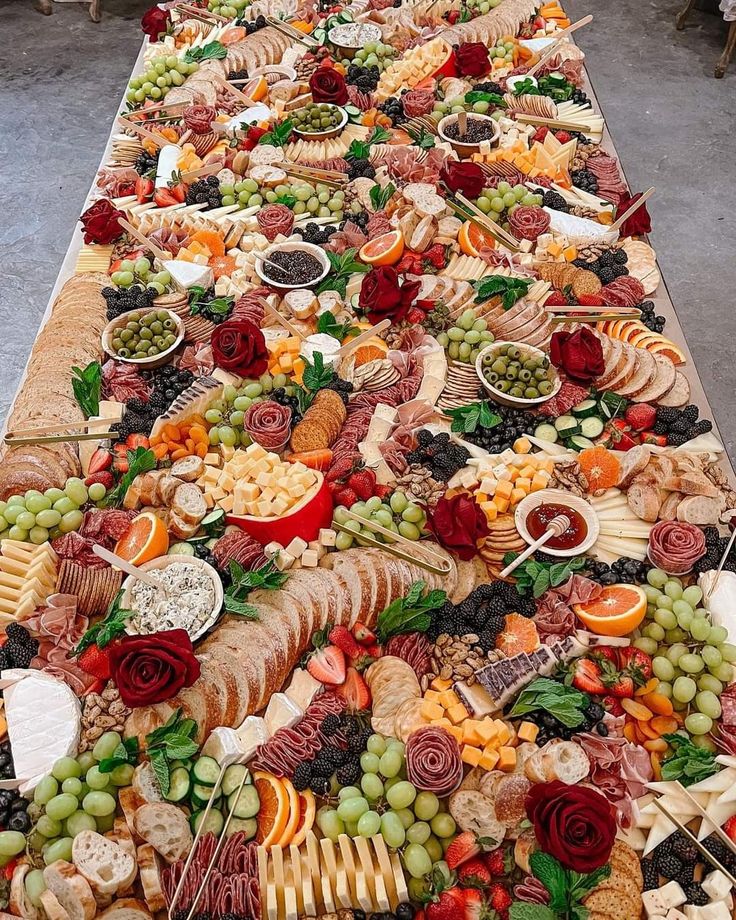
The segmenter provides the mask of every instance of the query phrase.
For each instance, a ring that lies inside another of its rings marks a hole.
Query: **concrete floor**
[[[654,224],[653,243],[731,458],[736,458],[736,416],[733,412],[733,368],[736,351],[736,320],[731,296],[736,287],[736,59],[724,80],[713,79],[713,67],[725,41],[726,27],[719,17],[695,11],[685,32],[675,32],[674,18],[680,4],[671,0],[619,0],[615,5],[587,0],[565,0],[573,20],[592,11],[597,18],[577,36],[586,54],[590,75],[630,179],[637,191],[655,184],[657,191],[650,204]],[[150,0],[103,0],[103,21],[93,25],[82,4],[55,4],[54,15],[46,18],[33,11],[30,0],[0,0],[0,34],[4,39],[4,65],[0,73],[0,198],[4,214],[0,227],[0,420],[9,405],[112,123],[112,119],[141,40],[138,21]]]

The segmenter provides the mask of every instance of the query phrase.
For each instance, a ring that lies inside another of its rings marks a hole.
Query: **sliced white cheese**
[[[155,188],[167,187],[178,167],[178,163],[183,151],[178,145],[171,144],[167,144],[160,151],[157,163],[156,171]]]
[[[369,441],[364,441],[358,444],[358,448],[366,464],[374,470],[376,477],[378,483],[384,485],[391,483],[395,478],[380,452],[379,442]]]
[[[282,728],[291,728],[303,717],[303,710],[291,699],[284,693],[273,693],[263,717],[269,737]]]
[[[298,846],[291,844],[289,847],[289,858],[291,878],[295,893],[297,913],[300,917],[305,914],[301,856]]]
[[[201,750],[201,755],[212,757],[221,765],[225,763],[234,763],[240,761],[244,758],[244,750],[237,732],[232,728],[221,726],[212,730]]]
[[[317,906],[311,872],[309,868],[309,862],[307,854],[301,854],[301,870],[302,888],[303,914],[306,916],[314,916],[317,912]]]
[[[50,772],[55,762],[62,757],[75,755],[79,744],[81,725],[81,710],[79,700],[67,684],[39,670],[23,669],[7,669],[0,673],[1,680],[13,682],[4,689],[5,715],[19,789],[22,794],[31,792],[42,778]]]
[[[341,834],[338,838],[338,843],[342,860],[353,900],[354,904],[357,900],[356,881],[356,875],[355,856],[352,839],[345,834]]]
[[[409,895],[403,870],[398,853],[391,853],[390,857],[397,893],[398,902],[404,902],[409,900]]]
[[[168,271],[175,284],[185,290],[195,286],[200,286],[207,289],[214,285],[214,277],[212,269],[207,266],[181,260],[169,259],[171,260],[162,260],[163,269]]]
[[[244,721],[236,730],[237,737],[243,753],[243,762],[252,758],[257,748],[268,740],[269,735],[263,718],[256,716],[248,716]]]
[[[283,856],[283,848],[279,846],[272,846],[269,852],[272,867],[276,899],[276,913],[278,918],[283,918],[286,913],[284,865]]]
[[[311,831],[306,835],[307,863],[315,899],[318,907],[324,906],[321,880],[321,864],[319,843],[314,833]]]
[[[371,847],[367,839],[359,836],[354,841],[360,864],[366,883],[368,896],[373,903],[376,904],[375,879],[375,873],[373,861],[371,853]]]
[[[378,870],[382,878],[388,899],[394,909],[398,902],[397,892],[388,850],[382,835],[378,834],[370,838],[374,849],[378,864]]]
[[[268,106],[261,102],[238,113],[230,118],[225,124],[226,130],[237,130],[242,124],[249,125],[253,125],[260,121],[267,121],[271,116],[271,112]]]
[[[308,708],[314,698],[322,689],[323,685],[304,669],[298,668],[293,673],[291,681],[285,692],[286,695],[293,703],[304,711]]]

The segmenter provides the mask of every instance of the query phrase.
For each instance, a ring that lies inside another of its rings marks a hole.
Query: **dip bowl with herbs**
[[[264,255],[268,262],[261,259],[256,261],[255,269],[258,276],[264,284],[282,290],[291,290],[314,287],[326,277],[330,270],[330,262],[323,250],[316,245],[296,240],[275,244],[265,251]]]

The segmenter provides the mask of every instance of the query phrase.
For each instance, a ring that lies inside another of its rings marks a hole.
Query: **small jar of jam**
[[[531,537],[535,540],[542,536],[546,531],[550,522],[556,517],[564,515],[569,519],[570,523],[567,529],[559,536],[553,536],[545,543],[545,548],[561,550],[570,550],[582,544],[588,535],[588,526],[582,515],[576,510],[566,505],[551,503],[542,503],[531,510],[528,514],[526,520],[527,529]]]

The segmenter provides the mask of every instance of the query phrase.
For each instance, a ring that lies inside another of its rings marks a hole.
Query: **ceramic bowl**
[[[304,131],[294,128],[294,135],[305,141],[321,141],[330,139],[335,137],[342,133],[348,121],[348,112],[338,106],[332,106],[339,111],[341,115],[340,122],[336,125],[323,131],[318,132]]]
[[[531,493],[517,505],[514,513],[516,528],[523,539],[529,544],[533,543],[534,539],[529,532],[526,523],[527,517],[532,510],[542,504],[555,504],[564,505],[578,512],[584,519],[588,528],[587,537],[577,546],[569,549],[555,549],[546,545],[542,547],[542,551],[549,555],[564,558],[578,556],[589,550],[596,542],[600,533],[600,524],[596,513],[592,506],[585,500],[567,491],[555,489],[544,489],[539,491]]]
[[[255,262],[255,271],[262,282],[271,287],[285,291],[313,287],[317,285],[326,277],[330,270],[331,264],[325,252],[318,246],[297,240],[291,240],[280,243],[276,243],[265,250],[263,254],[266,258],[270,258],[273,253],[281,251],[287,252],[301,250],[305,251],[319,260],[322,266],[322,272],[312,280],[306,283],[296,284],[285,284],[274,281],[269,274],[270,269],[268,265],[260,259]]]
[[[450,137],[446,134],[447,127],[456,122],[459,114],[455,113],[444,116],[438,124],[437,128],[440,138],[452,146],[453,150],[461,157],[467,158],[479,152],[482,143],[488,143],[492,146],[496,144],[500,138],[501,130],[497,122],[489,116],[476,113],[468,113],[468,120],[480,120],[490,122],[493,127],[493,136],[482,142],[465,143]]]
[[[536,347],[522,343],[507,341],[496,341],[483,348],[476,358],[475,367],[481,383],[494,401],[502,405],[515,408],[532,408],[546,402],[556,395],[561,386],[561,378],[552,365],[549,366],[553,374],[553,387],[551,392],[547,395],[531,399],[515,397],[501,391],[487,381],[483,373],[483,358],[488,355],[496,356],[501,346],[508,345],[514,345],[519,348],[524,358],[535,357],[549,357],[546,353]]]
[[[175,329],[176,341],[167,349],[154,356],[139,359],[119,357],[112,346],[112,340],[117,329],[127,323],[130,313],[144,313],[150,311],[144,310],[133,310],[122,314],[109,322],[102,332],[102,346],[105,353],[115,360],[149,370],[158,368],[168,363],[172,355],[184,340],[185,330],[183,320],[174,312],[166,310],[167,314],[177,324]]]

